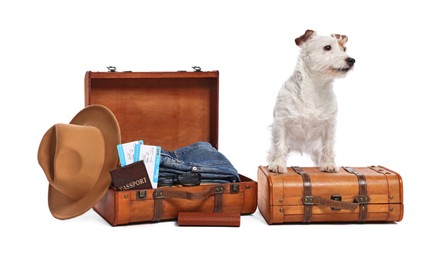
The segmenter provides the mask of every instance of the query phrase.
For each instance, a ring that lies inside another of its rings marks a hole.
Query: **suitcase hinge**
[[[137,190],[136,195],[136,199],[139,200],[145,200],[146,198],[146,190]]]
[[[240,189],[240,185],[238,183],[234,183],[230,185],[230,192],[231,194],[235,194],[239,193]]]
[[[192,66],[192,67],[194,70],[194,72],[201,72],[202,70],[200,66]]]

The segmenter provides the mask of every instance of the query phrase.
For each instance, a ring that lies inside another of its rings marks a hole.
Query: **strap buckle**
[[[303,196],[302,199],[302,201],[304,205],[308,205],[310,206],[314,205],[314,196]]]
[[[214,193],[215,194],[220,194],[224,193],[224,186],[215,186]]]
[[[369,196],[367,195],[358,195],[356,196],[355,197],[355,201],[359,203],[360,204],[368,204],[369,200]]]
[[[153,196],[154,199],[163,199],[165,196],[163,190],[159,189],[158,189],[154,191]]]

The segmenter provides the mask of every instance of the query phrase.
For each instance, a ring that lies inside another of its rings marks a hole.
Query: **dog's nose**
[[[355,62],[355,59],[349,57],[349,58],[346,59],[346,61],[349,66],[353,66]]]

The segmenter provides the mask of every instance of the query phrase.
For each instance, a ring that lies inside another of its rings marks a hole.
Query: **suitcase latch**
[[[109,72],[116,72],[116,67],[114,66],[109,66],[107,67],[108,71]]]
[[[136,195],[136,199],[139,200],[145,200],[146,198],[146,190],[137,190]]]
[[[342,201],[342,196],[340,195],[331,195],[330,199],[333,200],[338,201]],[[333,210],[340,210],[340,208],[332,207],[330,207],[332,211]]]
[[[234,183],[230,185],[230,192],[231,194],[235,194],[239,193],[240,189],[240,187],[238,183]]]

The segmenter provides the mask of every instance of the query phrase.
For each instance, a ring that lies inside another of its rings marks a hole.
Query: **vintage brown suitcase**
[[[371,222],[400,222],[403,217],[403,191],[402,178],[398,173],[381,166],[359,167],[341,167],[337,173],[323,173],[316,167],[288,167],[288,173],[280,174],[270,172],[266,166],[258,166],[258,208],[268,224],[291,223],[336,222],[354,222],[358,223]]]
[[[157,145],[169,151],[201,141],[209,142],[218,149],[218,113],[219,71],[200,72],[93,72],[87,71],[85,77],[85,105],[102,104],[109,108],[115,115],[120,125],[122,143],[138,140],[143,140],[145,144]],[[113,226],[134,223],[177,219],[179,212],[215,212],[249,214],[255,213],[257,206],[257,182],[245,176],[240,174],[241,182],[222,184],[206,184],[190,187],[162,187],[156,189],[117,191],[111,187],[99,203],[94,206],[94,210]]]

